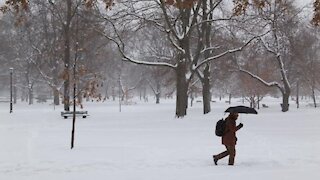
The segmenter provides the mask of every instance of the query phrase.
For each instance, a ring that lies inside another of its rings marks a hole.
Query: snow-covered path
[[[174,119],[174,102],[166,101],[159,105],[139,102],[135,105],[123,106],[120,114],[116,103],[92,104],[87,104],[86,108],[91,116],[87,119],[77,118],[75,148],[70,151],[71,119],[66,120],[60,117],[61,106],[55,109],[47,104],[38,104],[31,106],[20,104],[14,107],[14,113],[9,115],[9,109],[7,104],[0,103],[0,180],[36,180],[40,179],[53,180],[93,179],[132,180],[193,180],[197,179],[206,180],[219,178],[254,179],[265,180],[286,179],[295,180],[320,178],[320,158],[318,154],[320,149],[320,110],[304,106],[300,110],[292,107],[290,113],[282,113],[275,102],[269,101],[270,108],[260,109],[258,115],[242,115],[238,121],[244,123],[244,128],[238,132],[238,140],[236,162],[234,167],[227,166],[227,159],[221,160],[218,166],[213,166],[212,155],[224,150],[219,138],[214,135],[214,127],[217,120],[224,116],[223,110],[229,105],[224,103],[213,103],[213,112],[207,115],[202,115],[201,103],[197,103],[188,109],[188,117],[181,119]]]

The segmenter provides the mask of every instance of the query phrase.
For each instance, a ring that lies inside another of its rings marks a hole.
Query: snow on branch
[[[163,13],[165,21],[168,27],[167,28],[165,31],[167,33],[168,39],[169,39],[171,44],[178,50],[184,54],[185,54],[185,50],[176,43],[174,39],[178,40],[182,40],[185,37],[186,33],[181,34],[183,35],[178,35],[178,32],[174,30],[174,25],[172,25],[168,14],[167,11],[166,7],[166,3],[162,0],[160,0],[160,4],[159,4]],[[189,30],[186,31],[189,32]],[[195,18],[194,21],[196,20]]]
[[[60,85],[57,85],[52,82],[53,80],[53,78],[48,76],[47,74],[43,72],[39,66],[33,59],[29,58],[28,57],[29,62],[30,62],[35,65],[35,67],[39,73],[42,78],[43,78],[45,83],[47,83],[50,87],[59,91],[60,87],[61,88],[63,84],[62,82]]]
[[[201,21],[200,22],[193,25],[192,28],[194,28],[202,25],[203,24],[208,23],[212,23],[220,21],[238,21],[240,20],[232,19],[232,15],[231,17],[225,18],[210,19],[205,20]]]
[[[266,45],[268,44],[261,38],[260,39],[261,41],[263,46],[264,46],[267,51],[277,56],[278,56],[278,53],[277,53],[268,46],[270,45]]]
[[[190,87],[194,86],[201,80],[199,78],[195,80],[195,81],[190,84]]]
[[[119,42],[113,38],[107,35],[99,30],[95,29],[96,33],[97,32],[109,40],[115,43],[116,44],[119,51],[122,57],[122,60],[137,64],[141,65],[154,66],[162,66],[172,68],[176,68],[176,65],[168,64],[170,63],[160,62],[151,62],[135,60],[135,59],[128,57],[124,51],[124,43],[120,40],[120,42]],[[120,39],[119,36],[117,35],[119,39]]]
[[[206,52],[207,51],[215,50],[220,48],[220,46],[213,46],[215,47],[211,47],[203,49],[200,53],[201,53],[201,54]]]
[[[133,86],[128,88],[127,91],[131,91],[137,88],[142,82],[143,81],[141,77],[140,80]]]
[[[276,87],[280,89],[280,91],[283,91],[283,89],[278,82],[267,82],[260,77],[250,72],[239,67],[239,71],[249,75],[253,78],[257,80],[263,84],[268,87]]]
[[[162,66],[171,68],[175,68],[178,66],[167,63],[163,62],[149,62],[136,60],[131,58],[127,56],[122,52],[119,53],[121,53],[123,57],[121,58],[125,61],[126,61],[137,64],[141,65],[152,66]]]
[[[148,23],[154,24],[160,31],[165,32],[166,30],[165,26],[164,25],[160,23],[155,20],[152,20],[142,16],[136,15],[138,14],[130,13],[126,13],[129,15],[135,17]]]
[[[169,29],[169,32],[170,30],[177,39],[178,39],[177,33],[175,32],[173,27],[172,26],[170,22],[171,22],[166,9],[166,5],[164,1],[162,0],[160,0],[160,5],[162,12],[163,10],[164,17]]]
[[[196,72],[198,76],[202,83],[204,76],[204,74],[200,71],[197,69]]]
[[[204,60],[197,65],[194,66],[193,69],[196,70],[202,66],[203,65],[212,61],[213,60],[219,59],[220,58],[228,54],[230,54],[241,51],[246,47],[254,40],[262,37],[269,33],[272,30],[270,30],[264,33],[253,37],[242,46],[234,49],[228,50],[215,56],[210,57]]]
[[[189,27],[192,27],[196,24],[197,20],[197,16],[200,10],[200,6],[201,7],[203,2],[201,1],[197,4],[196,8],[193,13],[194,13],[194,15],[191,21],[191,25],[190,23]],[[190,34],[192,30],[192,28],[188,28],[186,32],[186,34]]]
[[[168,61],[172,60],[172,58],[170,57],[161,56],[155,55],[151,55],[149,56],[145,56],[148,58],[152,58],[157,59],[161,60],[160,59]]]
[[[189,84],[190,82],[190,88],[188,90],[187,94],[190,94],[192,91],[192,87],[197,87],[196,84],[200,81],[201,81],[198,77],[195,81],[191,82],[190,80]]]
[[[283,78],[284,84],[286,87],[287,85],[289,89],[291,88],[290,85],[288,78],[286,74],[286,72],[283,61],[282,57],[279,51],[272,50],[263,40],[262,38],[259,39],[263,42],[262,43],[267,50],[269,52],[276,56],[279,66],[282,78]],[[278,47],[280,43],[279,42],[278,43],[279,39],[275,33],[275,39],[277,43],[277,45]],[[280,49],[279,47],[278,49]]]
[[[181,39],[181,37],[179,37],[175,34],[173,33],[169,33],[172,31],[170,30],[166,30],[166,31],[168,38],[169,39],[171,44],[178,50],[184,54],[185,54],[185,50],[181,47],[171,38],[171,34],[174,34],[175,37],[176,35],[177,39]]]

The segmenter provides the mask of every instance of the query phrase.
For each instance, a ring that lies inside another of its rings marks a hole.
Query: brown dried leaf
[[[314,5],[313,3],[314,7],[314,15],[312,20],[312,24],[316,26],[320,26],[320,0],[315,0]]]

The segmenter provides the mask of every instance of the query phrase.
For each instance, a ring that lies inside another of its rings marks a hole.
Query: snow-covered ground
[[[219,161],[218,167],[213,164],[212,155],[224,150],[220,139],[214,135],[214,128],[216,121],[225,116],[223,112],[229,105],[223,101],[212,103],[212,112],[207,115],[202,115],[202,104],[198,102],[188,109],[188,116],[179,120],[174,117],[175,105],[173,101],[163,101],[158,106],[152,102],[146,103],[138,101],[135,105],[122,106],[121,114],[116,102],[85,104],[85,108],[89,111],[90,117],[86,119],[77,118],[75,148],[70,150],[71,119],[64,119],[60,117],[61,106],[55,108],[48,104],[36,104],[31,106],[21,103],[14,106],[14,112],[9,114],[9,104],[0,103],[0,180],[101,180],[196,180],[229,179],[234,178],[242,180],[283,180],[320,179],[320,173],[320,110],[302,104],[300,109],[296,109],[292,102],[289,113],[282,113],[280,109],[279,100],[268,98],[263,101],[270,107],[258,110],[259,115],[240,115],[238,122],[242,122],[245,127],[238,132],[237,154],[235,166],[229,167],[226,159]],[[237,105],[242,102],[236,102],[231,105]]]

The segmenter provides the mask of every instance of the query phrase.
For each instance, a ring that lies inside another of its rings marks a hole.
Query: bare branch
[[[248,71],[241,68],[239,68],[239,71],[246,74],[251,76],[253,78],[257,80],[261,83],[267,87],[276,87],[282,92],[284,92],[284,90],[280,85],[279,83],[274,81],[275,82],[267,82],[258,76]]]
[[[208,58],[204,60],[200,63],[194,67],[193,66],[193,70],[197,70],[199,68],[203,65],[212,61],[220,58],[228,54],[230,54],[241,51],[246,47],[254,40],[262,37],[269,33],[272,30],[270,30],[264,33],[253,37],[242,46],[231,50],[228,50],[222,53],[212,57]]]
[[[103,32],[100,31],[96,29],[94,30],[103,36],[116,44],[121,55],[123,60],[126,61],[137,64],[151,66],[161,66],[166,67],[173,68],[173,69],[177,67],[176,65],[168,64],[170,63],[160,62],[149,62],[136,60],[132,58],[129,57],[124,51],[124,46],[122,42],[120,43],[113,38],[107,35]]]

